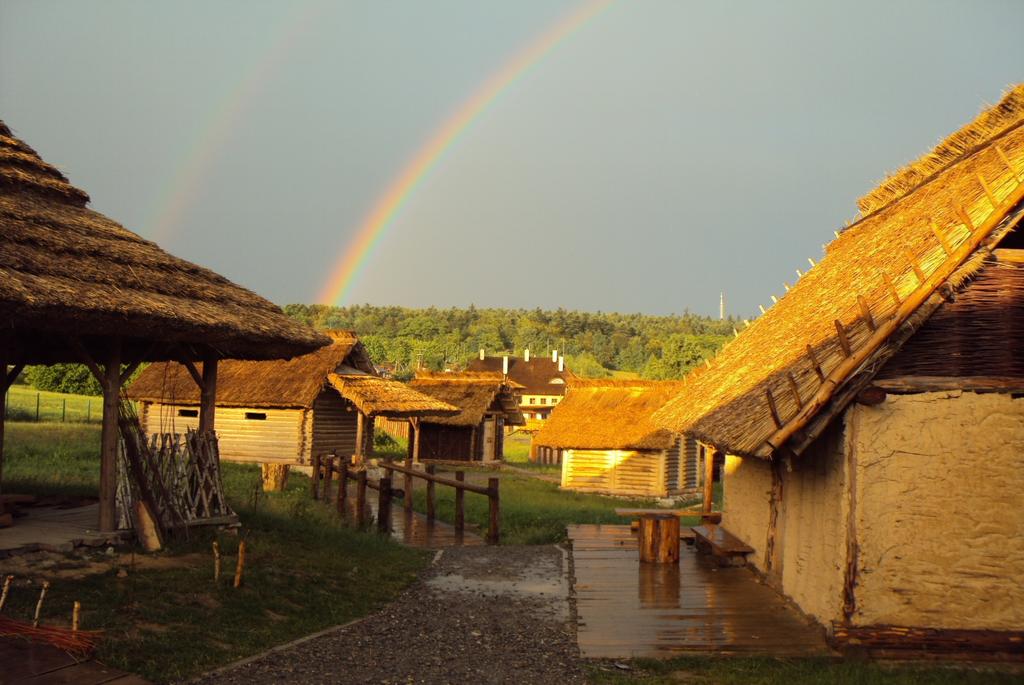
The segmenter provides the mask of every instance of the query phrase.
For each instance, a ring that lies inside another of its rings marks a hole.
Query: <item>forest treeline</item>
[[[586,377],[606,377],[617,371],[634,373],[650,379],[679,379],[689,370],[713,354],[733,335],[736,319],[719,320],[690,313],[664,316],[558,310],[482,308],[411,308],[395,306],[358,305],[347,307],[294,304],[285,306],[285,313],[314,327],[351,329],[358,333],[375,362],[393,363],[399,376],[409,376],[419,364],[433,370],[461,368],[483,348],[490,356],[503,353],[521,355],[527,347],[534,356],[549,354],[555,348],[564,354],[571,370]]]

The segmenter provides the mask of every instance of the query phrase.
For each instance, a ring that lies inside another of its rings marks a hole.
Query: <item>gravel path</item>
[[[254,685],[271,682],[404,684],[409,683],[464,683],[569,684],[586,682],[570,622],[566,573],[562,551],[551,545],[447,548],[438,562],[386,609],[344,629],[262,657],[226,671],[214,673],[196,682]]]

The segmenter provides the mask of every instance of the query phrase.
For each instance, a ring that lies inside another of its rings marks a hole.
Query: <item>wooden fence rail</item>
[[[390,532],[391,510],[393,498],[402,498],[405,512],[413,512],[413,480],[417,478],[426,482],[426,519],[432,523],[436,518],[436,504],[435,485],[451,486],[455,491],[455,507],[454,526],[457,533],[465,530],[464,492],[487,496],[489,506],[489,521],[486,539],[489,544],[497,544],[500,540],[500,509],[499,478],[490,477],[486,487],[465,482],[465,471],[456,470],[454,479],[436,475],[434,464],[428,464],[423,472],[392,461],[381,462],[379,466],[387,475],[375,481],[368,478],[365,468],[352,466],[348,460],[332,455],[314,455],[312,461],[311,498],[329,502],[331,498],[331,486],[336,473],[338,485],[335,500],[338,513],[346,517],[348,510],[347,482],[356,482],[355,505],[357,524],[362,529],[366,524],[366,493],[368,488],[378,492],[377,526],[381,533]],[[397,489],[392,486],[396,472],[403,475],[403,489]]]

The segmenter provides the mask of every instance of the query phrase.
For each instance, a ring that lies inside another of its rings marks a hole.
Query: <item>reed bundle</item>
[[[87,631],[54,626],[35,626],[30,622],[22,621],[6,617],[0,616],[0,637],[12,637],[21,638],[40,643],[48,644],[74,654],[84,656],[92,653],[101,641],[103,632],[99,630]]]

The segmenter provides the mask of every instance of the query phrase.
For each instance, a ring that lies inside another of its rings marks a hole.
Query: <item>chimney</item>
[[[527,347],[524,351],[524,361],[528,363],[530,360],[530,351]]]
[[[479,351],[479,358],[482,362],[485,358],[485,352],[484,348],[480,348]]]
[[[558,360],[558,371],[560,372],[564,372],[564,356],[559,355]]]
[[[507,376],[508,375],[509,367],[509,358],[507,355],[503,357],[503,374]]]
[[[720,307],[719,316],[720,320],[725,320],[725,303],[724,290],[720,294]]]
[[[557,362],[558,358],[558,354],[557,350],[552,350],[552,362]]]

